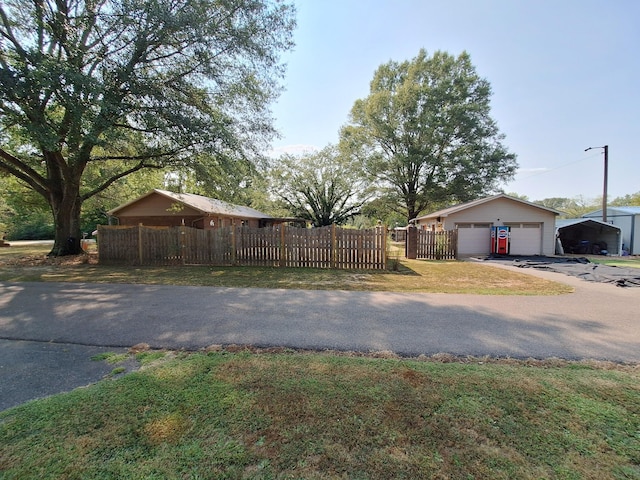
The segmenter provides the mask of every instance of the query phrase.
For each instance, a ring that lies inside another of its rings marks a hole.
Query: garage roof
[[[554,209],[550,208],[524,200],[504,194],[500,194],[483,198],[449,207],[429,214],[418,217],[415,220],[437,217],[446,217],[451,214],[483,204],[498,199],[503,198],[526,205],[548,211],[557,215],[561,213]]]

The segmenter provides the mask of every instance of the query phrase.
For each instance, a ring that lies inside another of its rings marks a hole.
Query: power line
[[[519,180],[524,180],[535,176],[544,174],[558,170],[562,168],[582,162],[600,155],[601,154],[593,154],[583,158],[562,164],[552,168],[547,168],[541,171],[534,172],[526,176],[520,177]]]

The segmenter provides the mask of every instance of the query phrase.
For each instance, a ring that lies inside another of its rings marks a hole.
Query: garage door
[[[455,225],[458,231],[458,256],[481,255],[488,255],[490,252],[490,228],[491,224],[487,223],[460,223]]]
[[[510,254],[515,255],[540,255],[542,252],[542,228],[540,223],[504,223],[510,227]]]

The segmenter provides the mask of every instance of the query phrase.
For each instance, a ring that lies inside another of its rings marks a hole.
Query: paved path
[[[91,361],[92,357],[101,353],[114,352],[114,349],[103,347],[23,341],[0,340],[0,411],[20,404],[32,399],[40,398],[56,393],[67,391],[96,382],[108,375],[114,370],[115,366],[102,361]],[[130,369],[138,366],[128,361]],[[125,353],[126,349],[118,349],[118,353]]]
[[[371,351],[392,351],[407,356],[428,355],[445,352],[456,355],[583,359],[590,358],[626,362],[640,362],[640,290],[593,283],[542,271],[528,271],[524,273],[561,281],[576,287],[576,293],[558,296],[497,296],[442,294],[403,294],[379,292],[318,291],[63,283],[0,283],[0,339],[52,345],[123,348],[142,342],[158,348],[181,349],[199,349],[214,344],[251,344],[257,346],[286,346],[299,348]],[[1,364],[0,381],[4,385],[3,371],[11,370],[11,366]]]

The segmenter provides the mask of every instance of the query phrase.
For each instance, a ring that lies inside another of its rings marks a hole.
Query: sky
[[[297,26],[294,36],[296,47],[282,57],[287,67],[283,93],[272,109],[281,137],[273,143],[274,153],[298,153],[338,143],[340,128],[349,121],[349,113],[355,101],[368,95],[370,82],[377,68],[386,62],[412,60],[423,47],[430,55],[439,50],[456,56],[466,50],[479,76],[488,80],[492,87],[491,114],[504,138],[503,143],[517,158],[519,169],[514,180],[500,186],[505,192],[524,195],[533,201],[554,197],[601,199],[604,189],[604,148],[585,151],[588,147],[609,147],[607,188],[609,199],[640,191],[640,133],[640,2],[636,0],[296,0]]]

